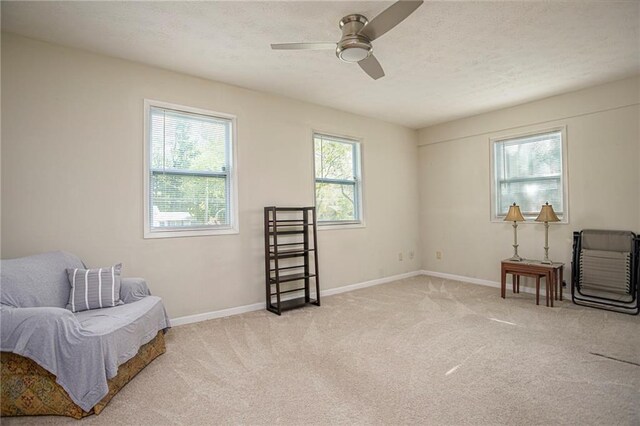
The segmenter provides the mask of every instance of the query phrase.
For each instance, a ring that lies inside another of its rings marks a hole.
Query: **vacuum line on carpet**
[[[461,363],[455,366],[445,373],[445,377],[451,374],[464,364],[465,364],[467,360],[474,356],[484,349],[487,345],[483,345],[465,358]]]
[[[458,369],[461,365],[462,364],[460,364],[456,366],[451,369],[445,373],[445,376],[448,376],[449,375]]]
[[[517,324],[510,322],[502,320],[501,320],[494,318],[487,318],[489,319],[493,321],[494,321],[507,324],[516,326]]]
[[[608,356],[602,354],[591,352],[590,353],[590,354],[601,357],[616,361],[625,363],[637,366],[640,366],[640,363],[637,363],[629,361],[616,358]]]

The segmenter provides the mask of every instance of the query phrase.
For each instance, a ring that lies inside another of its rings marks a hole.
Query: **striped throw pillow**
[[[110,307],[122,304],[120,300],[121,272],[122,264],[118,264],[110,267],[93,269],[67,269],[68,278],[71,285],[70,299],[66,308],[74,312]]]

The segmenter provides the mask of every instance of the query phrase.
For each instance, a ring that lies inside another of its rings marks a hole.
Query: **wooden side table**
[[[512,274],[514,280],[517,280],[519,285],[519,275],[539,277],[544,275],[546,279],[546,305],[553,307],[553,300],[563,300],[562,290],[564,263],[556,262],[549,264],[543,263],[537,260],[530,260],[514,261],[506,259],[501,262],[501,297],[506,299],[506,278],[508,274]],[[537,297],[539,297],[539,283],[537,286]]]

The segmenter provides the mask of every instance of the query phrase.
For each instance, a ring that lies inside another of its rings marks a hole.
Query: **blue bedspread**
[[[53,307],[35,307],[17,308],[4,305],[0,306],[1,350],[28,357],[56,376],[56,380],[68,393],[72,400],[87,412],[108,393],[107,380],[117,375],[118,366],[135,356],[141,346],[152,340],[159,331],[168,328],[170,324],[161,299],[150,295],[144,284],[144,289],[133,296],[124,305],[75,313],[63,308]]]

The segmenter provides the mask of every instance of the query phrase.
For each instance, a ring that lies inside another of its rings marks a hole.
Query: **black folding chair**
[[[575,304],[635,315],[640,312],[640,296],[638,282],[640,274],[640,239],[635,233],[628,231],[584,230],[573,234],[572,287],[572,299]]]

